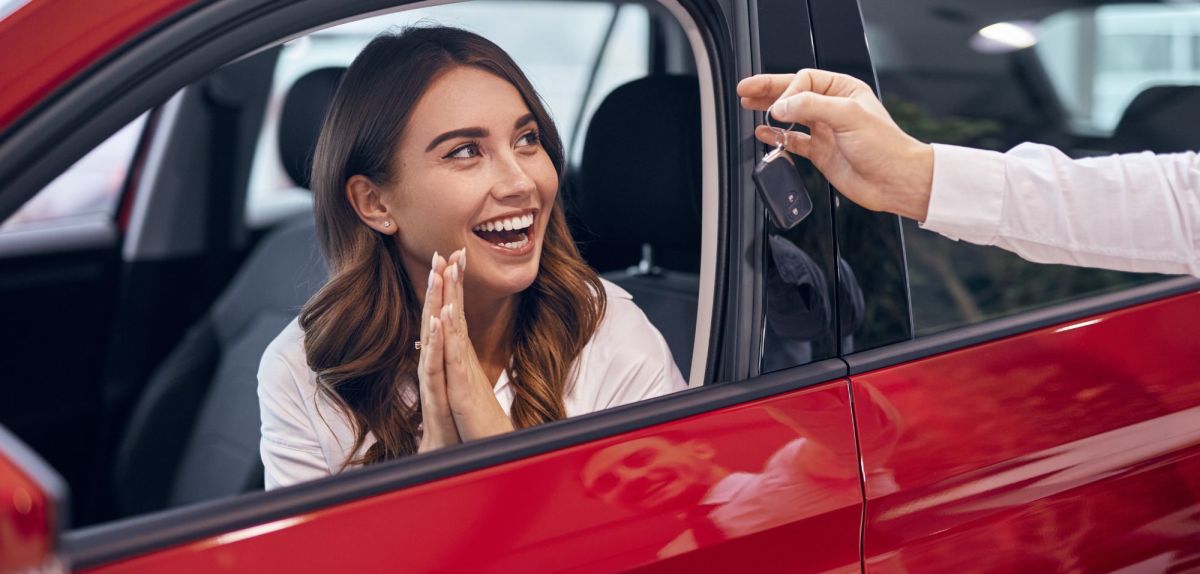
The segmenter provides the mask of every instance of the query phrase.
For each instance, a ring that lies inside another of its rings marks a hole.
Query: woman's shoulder
[[[294,318],[268,345],[263,354],[260,364],[259,376],[260,384],[282,383],[287,378],[291,378],[294,384],[302,388],[309,386],[312,373],[308,366],[304,346],[304,332],[299,323],[298,318]]]
[[[666,344],[661,335],[634,300],[631,294],[615,284],[602,278],[601,280],[606,296],[606,310],[588,347],[592,353],[600,352],[606,355],[660,355]]]

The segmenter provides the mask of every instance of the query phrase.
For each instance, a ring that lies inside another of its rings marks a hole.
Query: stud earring
[[[383,225],[385,228],[389,228],[391,224],[391,222],[389,221],[385,221]]]

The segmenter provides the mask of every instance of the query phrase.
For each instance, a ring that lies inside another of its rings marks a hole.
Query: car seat
[[[665,338],[682,373],[687,376],[691,363],[699,285],[701,218],[700,96],[698,79],[693,76],[659,75],[638,79],[618,87],[605,98],[590,121],[583,148],[578,196],[572,198],[584,258],[606,278],[626,290]]]
[[[259,453],[259,415],[256,391],[258,363],[266,347],[295,316],[306,301],[326,280],[327,272],[317,244],[311,212],[282,224],[263,238],[210,309],[188,332],[153,374],[135,408],[117,451],[113,468],[114,497],[119,517],[236,494],[262,487],[263,470]],[[280,120],[280,153],[287,172],[297,185],[306,187],[312,149],[343,68],[324,68],[302,76],[288,91]]]
[[[1150,150],[1159,153],[1173,153],[1191,151],[1200,151],[1200,131],[1195,128],[1200,125],[1200,86],[1193,85],[1155,86],[1145,89],[1136,96],[1125,110],[1111,138],[1112,150],[1119,153],[1132,153]]]

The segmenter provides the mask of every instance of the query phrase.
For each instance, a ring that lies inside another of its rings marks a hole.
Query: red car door
[[[1200,319],[1200,298],[1191,279],[1129,295],[1159,295],[1172,286],[1180,295],[1082,317],[956,350],[875,370],[865,360],[852,381],[858,412],[881,400],[895,409],[902,433],[895,445],[863,445],[863,467],[894,478],[888,485],[867,483],[866,571],[873,572],[1054,571],[1183,571],[1200,565],[1200,525],[1196,510],[1200,497],[1200,372],[1194,338],[1186,335]],[[874,419],[859,416],[860,433],[876,432]],[[938,341],[945,345],[967,334],[950,332]],[[931,348],[934,342],[918,340],[910,350]]]
[[[720,570],[859,572],[863,497],[847,369],[831,344],[795,346],[769,369],[759,369],[764,326],[762,207],[749,190],[750,170],[762,150],[753,142],[751,114],[716,113],[736,108],[735,81],[754,72],[794,69],[795,53],[811,61],[811,46],[787,42],[791,35],[809,36],[804,4],[765,1],[755,13],[743,5],[699,1],[667,4],[691,34],[704,90],[706,221],[705,299],[714,300],[708,333],[706,385],[671,395],[289,488],[185,507],[64,533],[60,557],[73,568],[93,572],[145,572],[405,570],[506,571]],[[61,75],[31,87],[25,97],[7,101],[0,118],[19,118],[0,141],[1,171],[21,176],[0,194],[5,206],[19,204],[62,158],[95,143],[134,113],[223,62],[270,41],[339,19],[391,6],[392,2],[364,1],[331,8],[323,3],[214,2],[183,12],[171,1],[139,5],[138,17],[91,28],[94,36],[54,65]],[[23,522],[6,518],[2,526],[21,525],[20,553],[3,568],[22,568],[47,556],[61,521]],[[802,231],[804,244],[819,244],[828,256],[832,247],[829,197],[817,198],[826,211]],[[24,25],[48,30],[62,14],[35,1],[22,8]],[[0,488],[26,488],[28,479],[18,460],[4,459]],[[34,168],[19,171],[14,164],[29,157],[6,154],[21,141],[47,151]],[[89,2],[60,3],[72,13],[107,14]],[[52,496],[31,494],[33,505],[50,504]],[[772,25],[760,42],[758,24]],[[816,328],[833,328],[824,314]]]
[[[842,280],[842,317],[862,309],[863,322],[842,321],[842,349],[849,366],[866,490],[864,565],[866,572],[1170,572],[1195,570],[1200,561],[1200,477],[1200,347],[1194,334],[1200,311],[1199,281],[1031,263],[998,249],[951,242],[908,222],[902,225],[843,201],[837,206],[838,246],[854,288]],[[1085,155],[1112,143],[1070,131],[1084,116],[1063,117],[1069,97],[1058,97],[1047,73],[1087,69],[1072,61],[1057,69],[1054,21],[1034,28],[1048,46],[1003,54],[979,49],[971,34],[994,21],[1036,19],[1067,9],[1067,5],[1018,6],[964,2],[928,10],[886,0],[865,0],[860,4],[868,28],[822,35],[850,2],[811,1],[817,56],[822,66],[856,75],[881,90],[883,101],[900,126],[924,140],[1005,150],[1026,140],[1054,142],[1069,154]],[[871,42],[873,67],[854,67],[848,57],[867,52],[864,37]],[[1146,55],[1125,45],[1120,27],[1112,29],[1113,47],[1132,57]],[[1113,77],[1096,78],[1096,103],[1115,87]],[[1095,14],[1078,8],[1069,12],[1082,27]],[[1115,19],[1096,28],[1098,50]],[[1179,124],[1164,142],[1193,131]],[[1083,49],[1079,58],[1103,58]]]

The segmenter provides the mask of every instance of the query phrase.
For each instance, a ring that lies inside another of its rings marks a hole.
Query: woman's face
[[[426,271],[435,250],[445,256],[465,246],[468,264],[465,287],[479,295],[508,296],[526,289],[536,278],[544,236],[557,193],[558,177],[550,158],[539,142],[539,127],[517,89],[502,78],[474,67],[458,66],[440,74],[416,104],[397,149],[395,182],[383,190],[382,199],[397,224],[397,238],[409,276]]]

